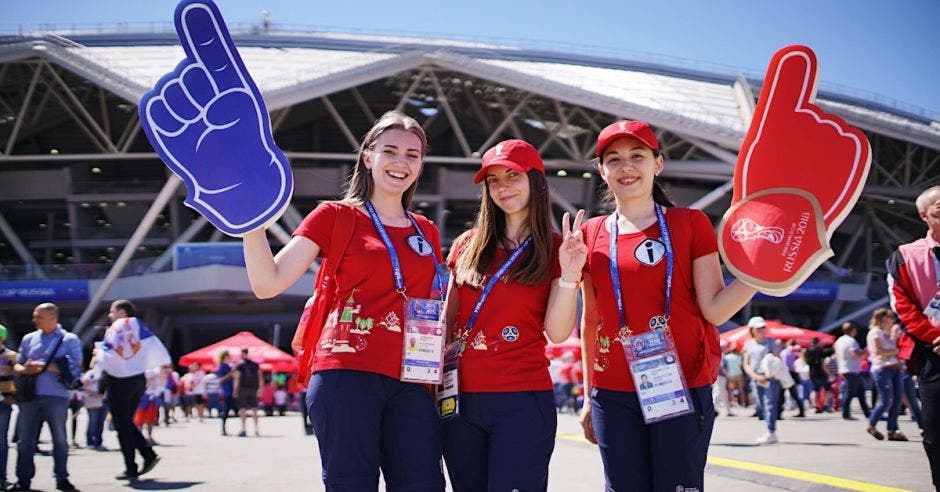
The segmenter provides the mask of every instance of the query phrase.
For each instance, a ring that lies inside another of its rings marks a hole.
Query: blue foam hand
[[[293,179],[288,160],[274,142],[267,112],[259,91],[244,66],[217,7],[209,0],[184,0],[175,9],[175,25],[186,56],[173,71],[162,77],[153,88],[142,96],[139,111],[142,127],[155,150],[169,168],[182,179],[187,188],[186,204],[198,211],[222,232],[237,237],[271,224],[278,219],[290,202],[293,189]]]

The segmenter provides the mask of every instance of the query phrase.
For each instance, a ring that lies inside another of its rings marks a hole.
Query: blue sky
[[[261,10],[269,10],[275,23],[303,24],[370,31],[440,34],[448,32],[458,36],[595,46],[607,50],[623,50],[622,57],[633,58],[638,52],[731,66],[762,74],[774,50],[797,42],[815,49],[820,65],[820,80],[825,84],[838,84],[840,92],[860,90],[920,107],[940,116],[940,2],[933,0],[874,1],[870,0],[706,1],[525,0],[433,1],[404,0],[392,1],[358,0],[339,2],[287,0],[217,0],[228,22],[259,22]],[[9,32],[20,25],[92,23],[171,21],[176,1],[74,0],[0,1],[3,12],[0,29]],[[876,98],[865,92],[863,99]]]

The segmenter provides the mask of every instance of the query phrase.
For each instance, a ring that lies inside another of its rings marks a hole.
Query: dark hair
[[[116,310],[119,309],[124,311],[128,317],[137,317],[137,309],[135,305],[129,300],[122,299],[114,301],[112,305]]]
[[[532,236],[533,245],[506,276],[506,280],[517,280],[521,283],[531,285],[544,281],[548,275],[552,266],[554,247],[551,208],[547,179],[541,171],[533,169],[527,172],[530,193],[528,215],[525,227]],[[489,187],[484,183],[482,187],[480,209],[474,225],[475,234],[462,245],[454,270],[456,284],[482,288],[486,274],[490,269],[498,245],[510,249],[505,234],[506,218],[489,193]]]
[[[422,161],[427,152],[427,138],[423,129],[416,120],[397,111],[389,111],[379,118],[374,125],[363,138],[357,156],[357,161],[344,197],[341,202],[355,206],[360,206],[370,199],[373,191],[374,185],[369,169],[364,164],[364,154],[373,150],[377,139],[385,132],[392,129],[399,129],[411,132],[419,138],[422,147],[421,152]],[[402,205],[407,210],[418,186],[418,178],[402,195]]]
[[[675,207],[676,205],[666,192],[662,185],[658,176],[654,176],[652,191],[652,197],[655,203],[665,207]],[[612,191],[604,184],[605,188],[601,196],[605,203],[615,203],[615,197]],[[653,154],[654,158],[660,158],[662,154],[658,150],[650,149]],[[596,167],[603,165],[603,161],[604,155],[596,159]]]

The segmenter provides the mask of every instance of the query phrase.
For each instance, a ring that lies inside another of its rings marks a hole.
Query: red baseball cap
[[[487,168],[491,166],[504,166],[522,174],[532,169],[536,169],[544,174],[544,164],[536,148],[526,141],[513,139],[501,142],[487,151],[482,158],[482,168],[475,174],[474,183],[480,183],[485,177]]]
[[[635,138],[654,151],[659,151],[659,145],[658,140],[652,129],[647,123],[642,121],[620,120],[609,125],[602,130],[598,137],[596,152],[596,157],[602,157],[603,153],[607,146],[618,138],[627,137],[631,137]]]

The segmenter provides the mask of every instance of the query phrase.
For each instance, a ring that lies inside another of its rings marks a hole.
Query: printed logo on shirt
[[[641,242],[634,250],[634,256],[640,263],[651,267],[656,265],[663,259],[666,250],[665,245],[663,242],[657,239],[649,238]]]
[[[420,256],[429,256],[433,254],[433,248],[430,242],[420,235],[412,235],[407,238],[408,245]]]
[[[502,329],[501,334],[502,338],[507,342],[515,342],[519,337],[519,331],[517,327],[511,326],[507,326]]]

